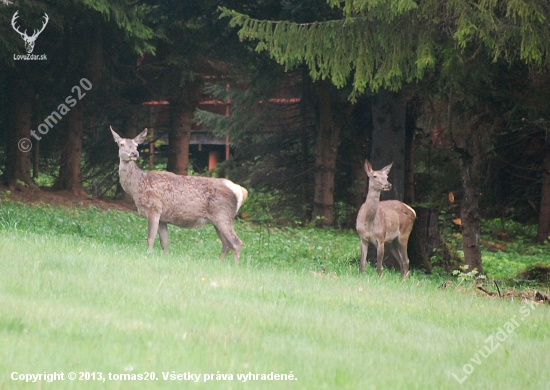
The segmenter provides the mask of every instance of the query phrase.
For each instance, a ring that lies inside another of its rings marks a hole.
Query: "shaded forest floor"
[[[19,202],[31,205],[47,204],[53,206],[76,207],[87,207],[94,206],[101,210],[107,210],[114,209],[122,211],[136,211],[135,204],[121,200],[117,200],[110,198],[104,198],[98,199],[83,195],[72,194],[71,192],[67,191],[34,190],[30,189],[9,191],[7,187],[0,186],[0,194],[8,199],[15,202]]]

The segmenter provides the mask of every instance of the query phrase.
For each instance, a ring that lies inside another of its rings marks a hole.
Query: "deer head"
[[[388,175],[393,164],[393,163],[390,164],[378,171],[373,171],[372,167],[369,161],[365,159],[365,170],[369,178],[369,186],[378,191],[387,191],[391,190],[392,186],[388,181]]]
[[[12,26],[16,32],[20,34],[23,39],[25,43],[25,47],[28,54],[32,53],[34,49],[35,41],[39,35],[44,29],[48,23],[49,19],[48,14],[44,13],[44,20],[42,28],[39,30],[34,30],[33,36],[28,36],[26,33],[27,29],[23,32],[19,31],[19,30],[16,24],[16,20],[19,16],[17,10],[12,18],[11,22]]]
[[[119,156],[122,161],[136,161],[139,156],[139,153],[137,149],[138,145],[144,142],[146,138],[147,134],[147,129],[146,129],[133,139],[125,139],[119,136],[111,127],[111,131],[113,135],[115,141],[119,147]]]

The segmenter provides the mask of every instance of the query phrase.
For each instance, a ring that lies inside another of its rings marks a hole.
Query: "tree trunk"
[[[81,102],[78,104],[74,106],[64,119],[65,123],[63,124],[66,129],[65,136],[64,148],[62,152],[59,176],[52,189],[57,190],[64,189],[78,195],[86,195],[81,183],[80,172],[80,163],[82,155],[82,141],[84,114]]]
[[[171,103],[169,108],[170,112],[170,121],[169,144],[167,170],[176,174],[185,176],[188,174],[189,152],[189,146],[190,142],[193,118],[193,111],[184,105],[173,104]]]
[[[479,191],[482,173],[481,164],[484,158],[482,145],[484,137],[491,133],[492,129],[477,120],[472,122],[471,117],[463,112],[454,115],[453,89],[450,89],[447,111],[447,118],[449,134],[454,151],[458,154],[459,166],[462,184],[462,197],[460,203],[460,212],[464,259],[464,263],[469,266],[466,272],[470,272],[475,269],[481,274],[483,273],[480,242],[480,224]]]
[[[476,156],[461,156],[459,163],[464,193],[464,197],[461,200],[460,214],[465,264],[469,265],[467,272],[477,269],[480,274],[483,273],[479,233],[480,231],[479,194],[478,178],[479,174],[477,171]]]
[[[65,188],[72,193],[77,194],[85,195],[85,192],[82,186],[80,175],[81,171],[82,144],[84,111],[81,105],[76,105],[67,116],[67,122],[69,128],[65,151],[66,157],[66,177]]]
[[[39,141],[35,141],[33,149],[33,173],[32,175],[33,179],[37,179],[39,177],[40,169],[40,143]]]
[[[331,102],[331,91],[329,83],[325,81],[317,83],[317,87],[319,102],[319,117],[317,147],[317,152],[315,164],[315,176],[314,205],[312,217],[318,227],[327,226],[332,226],[334,222],[334,178],[339,137],[342,124],[340,120],[334,118],[333,113],[333,108]]]
[[[302,97],[300,101],[300,123],[301,163],[301,202],[303,206],[303,213],[302,222],[304,225],[312,219],[312,214],[313,210],[312,203],[311,173],[309,172],[310,164],[310,144],[313,130],[317,130],[318,120],[316,114],[316,105],[317,95],[316,86],[313,82],[306,67],[301,67],[301,86],[302,90],[301,93]]]
[[[59,176],[52,188],[56,190],[64,189],[81,196],[86,194],[81,182],[81,176],[82,139],[84,131],[84,109],[83,105],[93,91],[81,90],[81,95],[73,89],[81,87],[82,69],[89,79],[94,89],[103,74],[103,59],[102,32],[101,28],[75,30],[71,25],[67,30],[74,32],[66,44],[66,50],[72,60],[68,66],[69,74],[65,83],[67,90],[76,95],[78,101],[63,120],[66,129],[64,146],[62,152]],[[82,55],[83,51],[87,55]]]
[[[32,105],[32,99],[33,93],[32,86],[26,81],[14,75],[12,80],[8,80],[8,84],[10,99],[12,107],[11,111],[12,113],[9,125],[9,129],[6,164],[4,176],[4,180],[12,189],[17,188],[21,189],[21,182],[32,188],[37,188],[31,177],[31,151],[32,146],[31,142],[36,140],[30,136],[31,127]]]
[[[414,182],[414,137],[416,129],[416,112],[414,108],[414,103],[406,104],[405,134],[405,152],[404,157],[405,161],[404,168],[405,166],[404,179],[404,202],[410,205],[415,203]]]
[[[365,201],[368,190],[367,182],[368,178],[365,171],[364,166],[365,159],[359,154],[356,154],[356,158],[354,159],[353,164],[351,168],[351,175],[353,183],[352,192],[351,196],[353,208],[358,211],[359,209]],[[355,223],[356,212],[352,222]]]
[[[141,105],[137,106],[133,104],[128,111],[128,115],[123,120],[122,127],[125,138],[134,138],[144,129],[138,129],[139,124],[139,116]],[[150,134],[147,135],[150,136]]]
[[[197,108],[203,91],[203,85],[199,82],[191,82],[183,88],[185,88],[182,95],[171,101],[169,109],[170,121],[169,144],[167,170],[176,174],[183,175],[188,175],[189,155],[189,148],[195,108]]]
[[[368,191],[368,178],[364,169],[365,159],[370,158],[369,153],[371,149],[372,129],[372,115],[371,111],[372,105],[369,97],[362,97],[353,110],[353,120],[354,124],[353,129],[353,146],[351,158],[351,176],[352,182],[350,202],[354,209],[358,210],[365,201]],[[355,229],[356,216],[356,212],[350,222]]]
[[[151,140],[149,143],[149,170],[155,170],[155,134],[154,127],[150,127],[152,128],[149,128],[149,134],[148,134]]]
[[[311,199],[308,188],[307,171],[307,166],[309,158],[309,151],[308,136],[306,127],[304,123],[301,127],[301,135],[300,139],[301,143],[301,176],[302,174],[301,183],[301,205],[308,205]],[[303,212],[302,223],[305,224],[309,220],[310,216],[311,208],[307,207],[303,207]]]
[[[372,137],[372,151],[370,157],[370,161],[375,169],[380,169],[393,161],[393,165],[388,179],[392,186],[392,190],[382,192],[381,196],[381,200],[392,199],[404,201],[405,165],[405,129],[406,103],[404,95],[401,91],[397,93],[385,90],[381,90],[372,99],[373,134]]]
[[[537,235],[537,240],[542,243],[548,240],[550,235],[550,149],[547,145],[543,163],[541,197],[541,201],[539,215]]]
[[[428,272],[432,272],[432,256],[437,258],[436,264],[447,270],[451,268],[451,260],[452,256],[448,247],[441,236],[438,223],[439,215],[438,211],[430,208],[418,207],[414,207],[417,215],[409,240],[408,251],[411,264],[411,268],[423,268]]]

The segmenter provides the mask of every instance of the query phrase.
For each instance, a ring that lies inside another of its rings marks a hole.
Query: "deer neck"
[[[132,196],[138,192],[139,184],[146,173],[139,168],[133,161],[125,161],[121,159],[120,161],[119,170],[120,183],[123,189]]]
[[[380,200],[381,191],[371,188],[370,187],[364,205],[364,213],[363,218],[366,223],[373,222],[378,212]]]

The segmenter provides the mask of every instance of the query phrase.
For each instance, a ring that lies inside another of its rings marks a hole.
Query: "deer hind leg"
[[[230,250],[233,250],[234,262],[235,264],[239,264],[240,252],[242,246],[242,242],[237,236],[231,223],[227,224],[222,224],[214,225],[219,237],[222,242],[222,252],[219,259],[223,259]]]
[[[368,247],[369,243],[367,241],[361,240],[361,249],[360,268],[360,272],[361,274],[364,272],[366,264],[366,260],[368,252]]]
[[[382,272],[382,267],[384,256],[384,242],[382,241],[383,242],[378,242],[377,249],[377,272],[380,277]]]
[[[168,230],[167,223],[163,222],[159,222],[158,231],[161,246],[164,252],[167,253],[168,251]]]
[[[409,266],[408,259],[406,256],[406,248],[405,251],[405,256],[403,256],[403,252],[401,248],[401,244],[397,241],[397,242],[391,244],[391,252],[392,254],[398,262],[400,266],[400,270],[402,275],[403,280],[406,279],[406,278],[408,274],[408,270]]]
[[[398,240],[397,243],[398,248],[397,249],[400,255],[401,260],[400,260],[402,279],[404,280],[408,277],[409,273],[409,260],[407,250],[407,242],[405,239],[404,243],[400,240]]]
[[[217,226],[214,226],[217,233],[222,243],[222,251],[220,255],[220,259],[224,259],[227,253],[231,250],[231,246],[229,242],[225,236]]]
[[[151,212],[148,216],[148,240],[147,238],[148,246],[148,252],[152,252],[154,243],[157,233],[159,226],[160,213],[155,213]]]
[[[234,263],[237,265],[239,263],[241,247],[242,247],[242,241],[238,238],[236,234],[234,232],[234,236],[236,240],[234,242],[233,254],[234,256]]]
[[[233,250],[234,262],[236,265],[239,263],[241,247],[242,247],[242,242],[239,238],[235,232],[232,224],[229,224],[227,230],[227,236]]]

